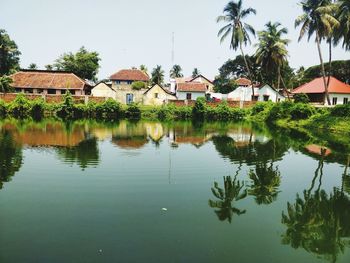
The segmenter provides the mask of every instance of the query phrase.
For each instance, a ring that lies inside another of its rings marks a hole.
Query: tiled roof
[[[249,79],[245,78],[238,78],[236,81],[237,85],[240,86],[250,86],[252,83]]]
[[[13,81],[11,86],[17,88],[32,88],[55,89],[84,89],[85,86],[89,86],[86,82],[74,74],[65,72],[53,71],[44,71],[36,70],[38,71],[32,70],[34,71],[21,71],[16,73],[11,76]]]
[[[292,91],[293,94],[304,93],[306,94],[311,93],[324,93],[325,89],[323,79],[322,77],[314,79],[310,82],[303,85],[297,88]],[[350,94],[350,85],[348,85],[344,83],[333,77],[332,78],[331,76],[328,90],[330,94],[331,93]]]
[[[189,82],[187,83],[178,83],[177,86],[177,91],[190,92],[205,92],[207,91],[207,87],[206,87],[205,83]]]
[[[115,80],[134,81],[149,81],[149,77],[147,74],[140,70],[136,69],[123,69],[113,74],[110,78],[110,80]]]

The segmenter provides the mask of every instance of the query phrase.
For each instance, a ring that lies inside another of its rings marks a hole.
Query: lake
[[[64,122],[49,119],[38,122],[8,119],[0,121],[0,262],[229,262],[245,263],[298,262],[350,262],[350,173],[349,168],[350,152],[345,144],[309,137],[304,134],[287,133],[245,123],[192,123],[186,122],[164,123],[143,121],[137,122],[122,121],[113,123],[102,123],[91,121]]]

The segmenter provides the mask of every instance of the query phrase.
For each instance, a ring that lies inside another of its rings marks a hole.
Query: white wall
[[[252,95],[252,88],[250,87],[246,87],[240,86],[232,92],[228,94],[228,98],[229,100],[240,101],[251,101]],[[258,94],[258,89],[256,88],[254,88],[254,93],[257,94]]]
[[[116,92],[109,87],[104,83],[100,83],[91,90],[91,92],[92,96],[99,97],[107,97],[115,99],[116,95]]]
[[[348,98],[348,103],[350,103],[350,94],[333,94],[331,93],[329,94],[331,103],[333,103],[333,98],[337,98],[337,105],[342,105],[344,100],[344,98]],[[328,105],[327,101],[326,99],[326,104]]]
[[[195,100],[200,97],[205,97],[205,93],[203,92],[187,92],[177,91],[177,96],[178,100],[186,100],[186,95],[187,93],[191,93],[192,95],[192,99],[190,100]]]
[[[264,85],[266,86],[261,87],[258,92],[259,96],[258,101],[264,101],[264,95],[269,95],[268,100],[272,101],[273,102],[284,101],[285,99],[285,97],[281,95],[273,89],[268,85]]]

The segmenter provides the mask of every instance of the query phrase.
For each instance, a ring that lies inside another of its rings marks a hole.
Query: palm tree
[[[244,183],[237,180],[237,174],[232,181],[231,176],[224,177],[224,188],[220,188],[218,183],[214,181],[214,187],[210,188],[213,194],[219,201],[209,200],[209,206],[213,208],[219,209],[215,211],[220,221],[228,220],[231,224],[233,214],[240,215],[245,214],[247,210],[242,210],[232,206],[232,201],[238,201],[245,198],[247,195],[247,190],[243,190],[244,186]]]
[[[192,78],[194,78],[198,76],[199,74],[200,76],[200,70],[199,72],[198,68],[194,68],[194,69],[192,73]]]
[[[331,0],[304,0],[300,3],[304,13],[295,20],[295,27],[301,26],[300,33],[298,41],[300,41],[307,33],[309,41],[313,34],[315,34],[316,43],[317,45],[321,68],[325,91],[325,95],[329,106],[331,104],[328,89],[325,70],[321,49],[321,41],[324,39],[328,40],[333,33],[335,28],[339,25],[338,20],[333,15],[335,7],[331,2]]]
[[[341,30],[337,30],[338,32],[337,36],[336,37],[336,41],[339,41],[342,37],[343,41],[343,47],[344,47],[348,50],[350,50],[350,0],[342,0],[338,2],[340,3],[339,7],[337,17],[341,25]]]
[[[37,65],[35,63],[31,63],[28,67],[28,69],[36,70],[37,69]]]
[[[179,78],[183,77],[182,70],[181,66],[176,64],[177,65],[174,65],[170,71],[170,77],[173,78]]]
[[[4,75],[0,77],[0,92],[5,93],[11,90],[12,88],[11,89],[11,84],[13,81],[11,77]]]
[[[151,75],[152,75],[151,80],[153,84],[157,84],[161,85],[163,83],[164,77],[164,71],[160,65],[157,65],[156,68],[153,69]]]
[[[246,57],[243,50],[243,43],[246,47],[246,45],[251,43],[250,34],[255,36],[255,31],[253,27],[242,20],[246,18],[251,14],[256,14],[256,10],[252,8],[243,9],[242,4],[242,0],[238,0],[237,2],[231,1],[226,5],[223,11],[225,13],[217,18],[217,23],[222,22],[228,23],[218,31],[218,35],[220,38],[221,44],[228,36],[230,39],[230,48],[236,51],[239,48],[241,51],[246,67],[248,75],[253,83],[253,77],[250,70]],[[252,85],[252,95],[254,99],[254,85]]]
[[[290,40],[281,38],[283,35],[288,33],[287,28],[280,28],[281,24],[277,22],[275,23],[268,22],[265,26],[267,28],[263,31],[258,32],[259,41],[258,48],[255,55],[256,57],[257,63],[261,65],[262,69],[266,72],[277,71],[277,84],[278,90],[280,89],[281,73],[281,68],[287,63],[288,52],[286,48]],[[284,88],[288,94],[285,86]]]
[[[141,65],[140,66],[140,70],[147,75],[148,75],[148,71],[147,67],[143,64]]]

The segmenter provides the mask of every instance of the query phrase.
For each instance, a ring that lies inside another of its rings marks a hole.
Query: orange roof
[[[147,74],[140,70],[136,69],[123,69],[113,74],[110,78],[110,80],[115,80],[134,81],[149,81],[149,77]]]
[[[252,83],[249,79],[245,78],[237,78],[239,79],[235,80],[237,84],[237,85],[242,86],[250,86]]]
[[[324,93],[325,91],[323,79],[322,77],[314,79],[310,82],[303,85],[293,90],[292,93],[296,94],[301,93],[306,93],[304,94],[313,93]],[[330,78],[329,89],[328,87],[329,93],[331,93],[350,94],[350,85],[348,85],[344,83],[333,77]]]
[[[13,81],[11,86],[15,88],[28,88],[59,89],[84,89],[85,86],[88,86],[86,82],[74,74],[65,72],[55,71],[28,70],[23,70],[25,71],[20,71],[16,73],[11,76]]]
[[[322,154],[322,150],[325,150],[324,155],[327,156],[331,154],[331,150],[325,147],[324,147],[317,145],[311,144],[313,145],[307,145],[305,148],[307,151],[313,154],[316,154],[321,156]]]
[[[188,92],[186,91],[193,92],[205,92],[207,91],[207,87],[206,87],[205,83],[191,82],[187,82],[189,83],[178,83],[177,86],[177,91],[181,91]]]

